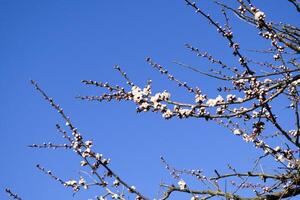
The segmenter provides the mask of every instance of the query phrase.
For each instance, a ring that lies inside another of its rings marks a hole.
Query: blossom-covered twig
[[[191,44],[186,45],[196,56],[206,59],[216,67],[208,71],[201,70],[194,66],[177,61],[175,63],[183,67],[210,78],[222,81],[224,83],[218,90],[216,97],[210,97],[202,85],[195,87],[175,76],[166,68],[149,57],[146,60],[151,66],[179,86],[185,89],[189,95],[193,96],[192,100],[183,102],[175,99],[171,92],[164,90],[154,93],[151,83],[142,88],[133,82],[120,67],[116,68],[127,81],[127,87],[114,86],[109,83],[104,83],[88,80],[81,81],[86,84],[108,89],[108,91],[100,96],[78,96],[82,100],[101,101],[122,100],[131,101],[136,105],[138,112],[146,112],[150,111],[160,113],[164,119],[179,118],[201,118],[214,121],[228,129],[235,135],[240,137],[246,142],[252,142],[254,147],[261,150],[260,158],[271,157],[277,165],[276,173],[268,173],[261,171],[251,170],[245,173],[239,172],[233,168],[228,168],[234,172],[221,174],[215,169],[216,176],[205,177],[200,170],[185,170],[181,171],[171,167],[162,159],[171,175],[178,182],[178,186],[162,184],[166,191],[162,199],[167,199],[174,191],[192,194],[192,199],[206,199],[219,196],[231,199],[277,199],[291,197],[299,194],[299,172],[300,164],[299,153],[300,120],[298,108],[299,97],[298,88],[300,84],[299,65],[298,59],[295,55],[299,54],[300,36],[300,29],[293,25],[273,22],[268,21],[267,14],[255,6],[249,1],[237,0],[239,7],[235,8],[220,2],[214,2],[222,8],[221,12],[225,21],[224,28],[194,2],[188,0],[184,0],[188,6],[193,8],[196,12],[210,23],[228,42],[233,55],[239,59],[239,66],[229,65],[206,52],[202,52]],[[258,53],[267,53],[271,61],[262,61],[248,58],[242,50],[240,44],[236,42],[230,21],[230,11],[244,22],[254,26],[261,37],[271,42],[271,47],[266,51],[254,51]],[[295,117],[295,128],[291,129],[280,121],[280,116],[275,115],[278,111],[272,107],[283,97],[291,104],[287,106]],[[194,176],[209,190],[192,190],[181,176],[184,174]],[[231,178],[238,178],[234,181],[229,181],[237,190],[230,192],[221,188],[218,181],[225,181]],[[242,189],[252,189],[255,196],[247,198],[237,194]],[[263,184],[253,183],[249,179],[260,179]],[[274,145],[277,141],[282,145]],[[268,135],[266,129],[271,130]],[[275,140],[270,142],[269,138]]]
[[[39,86],[36,82],[32,80],[31,82],[35,88],[54,109],[58,112],[65,122],[67,126],[71,132],[72,137],[64,130],[58,125],[56,125],[58,130],[69,143],[70,144],[63,145],[63,147],[67,147],[71,146],[71,149],[78,155],[83,159],[79,164],[83,167],[87,167],[91,169],[92,173],[91,175],[95,176],[98,180],[92,184],[87,184],[86,180],[82,177],[77,181],[73,179],[68,181],[64,181],[56,176],[50,171],[45,170],[41,165],[37,165],[38,169],[51,176],[51,177],[65,186],[71,187],[75,193],[80,190],[80,188],[88,189],[91,186],[98,186],[104,189],[106,192],[105,196],[109,195],[114,199],[124,199],[124,194],[119,192],[116,188],[122,185],[127,189],[129,193],[135,194],[137,199],[149,199],[137,190],[135,186],[131,186],[128,184],[109,167],[110,159],[104,158],[102,154],[94,152],[92,149],[93,143],[91,140],[84,140],[82,134],[78,130],[73,124],[70,119],[59,105],[55,103],[53,99],[48,96]],[[55,148],[60,147],[51,143],[50,144],[38,145],[30,145],[30,147],[41,148]],[[111,183],[107,183],[108,179],[113,179]],[[100,168],[104,168],[104,172],[100,172]],[[112,190],[116,190],[115,192]]]

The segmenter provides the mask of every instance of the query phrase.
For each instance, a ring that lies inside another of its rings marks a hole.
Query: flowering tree
[[[185,64],[177,63],[182,66],[202,75],[223,82],[222,86],[218,88],[219,93],[212,97],[203,92],[202,86],[194,87],[172,75],[172,73],[149,57],[145,59],[152,67],[195,98],[187,102],[180,102],[173,98],[172,94],[162,88],[161,92],[153,93],[150,79],[145,86],[136,85],[119,66],[114,66],[125,80],[124,87],[91,80],[82,80],[84,84],[103,88],[106,92],[100,96],[78,96],[81,100],[98,101],[132,101],[137,107],[137,112],[157,112],[165,119],[180,118],[200,118],[200,120],[211,120],[224,127],[247,143],[252,143],[254,147],[260,154],[255,164],[247,171],[241,172],[228,165],[228,173],[222,174],[214,169],[215,176],[208,177],[200,170],[180,170],[172,166],[161,156],[162,161],[177,184],[161,183],[164,192],[160,199],[168,199],[177,193],[188,193],[193,200],[214,198],[244,200],[268,200],[290,198],[300,194],[300,164],[299,155],[300,141],[299,90],[300,76],[298,72],[300,68],[298,56],[300,52],[300,29],[294,25],[269,21],[267,13],[265,13],[248,0],[236,0],[238,6],[215,2],[217,6],[221,7],[221,13],[224,17],[225,26],[223,26],[209,15],[197,4],[188,0],[184,0],[187,5],[213,26],[222,37],[229,42],[229,48],[233,55],[233,59],[237,59],[239,64],[235,66],[228,65],[206,52],[202,51],[190,44],[185,45],[193,54],[208,60],[215,67],[207,72]],[[67,144],[59,144],[47,143],[29,145],[34,148],[63,148],[73,150],[81,159],[80,165],[91,170],[89,178],[82,177],[65,181],[60,178],[40,165],[37,168],[62,184],[75,192],[93,187],[99,187],[102,194],[97,196],[96,199],[150,199],[134,186],[128,183],[109,166],[110,160],[92,149],[93,142],[85,139],[59,105],[42,90],[36,82],[31,81],[37,90],[53,108],[57,110],[66,123],[68,131],[63,129],[60,125],[56,125],[57,129],[66,140]],[[248,58],[243,51],[242,45],[237,42],[231,28],[229,17],[231,13],[244,22],[254,26],[261,37],[270,41],[271,45],[267,50],[257,52],[266,54],[266,60],[262,62]],[[277,102],[284,103],[292,119],[291,124],[281,123],[281,114]],[[271,172],[257,169],[257,165],[267,159],[272,159],[273,169]],[[194,177],[202,186],[198,188],[192,188],[184,178],[188,176]],[[293,6],[297,15],[300,11],[300,5],[298,0],[287,0],[287,6]],[[22,199],[8,188],[7,193],[14,199]],[[252,194],[245,192],[247,189],[251,189]],[[228,182],[228,186],[222,187]]]

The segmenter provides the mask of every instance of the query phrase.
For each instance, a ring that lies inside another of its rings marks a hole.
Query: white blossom
[[[178,111],[181,116],[186,117],[190,116],[192,114],[192,110],[188,109],[181,109]]]
[[[294,164],[295,163],[289,162],[287,166],[289,168],[295,168],[297,166]]]
[[[197,103],[201,103],[206,100],[206,95],[198,94],[195,96],[195,102]]]
[[[157,102],[155,102],[154,101],[153,106],[155,110],[159,110],[162,104]]]
[[[264,83],[267,84],[271,83],[272,81],[272,80],[267,78],[267,79],[264,80]]]
[[[184,180],[181,179],[178,183],[180,189],[183,190],[187,188],[187,185]]]
[[[236,129],[232,132],[236,135],[242,135],[243,132],[239,129]]]
[[[102,154],[96,153],[95,157],[96,159],[97,160],[101,160],[102,156]]]
[[[118,180],[114,180],[113,185],[117,187],[118,185],[119,187],[120,183]]]
[[[209,107],[214,107],[217,103],[218,102],[214,99],[208,99],[206,103]]]
[[[90,141],[86,141],[85,144],[87,147],[91,147],[93,143],[93,142],[89,140]]]
[[[274,54],[276,55],[273,55],[274,60],[278,60],[280,57],[280,55],[278,54]]]
[[[147,111],[150,107],[150,104],[147,102],[143,102],[143,103],[139,105],[139,109],[143,111]]]
[[[262,140],[258,140],[260,141],[255,142],[255,147],[259,148],[264,146],[264,142]]]
[[[206,108],[204,107],[200,107],[198,110],[200,115],[208,114],[207,113]]]
[[[237,102],[242,102],[243,100],[243,98],[238,97],[237,100]]]
[[[162,93],[161,92],[161,96],[162,100],[167,101],[170,99],[171,95],[169,92],[165,91]]]
[[[230,103],[236,100],[236,95],[230,94],[228,94],[226,98],[229,103]]]
[[[160,101],[161,99],[161,94],[160,93],[156,93],[155,95],[150,98],[150,101],[154,103],[156,103]]]
[[[263,188],[264,193],[265,192],[270,192],[271,191],[271,187],[265,186]]]
[[[265,154],[269,154],[273,152],[272,151],[267,144],[266,146],[265,144],[264,152]]]
[[[79,185],[85,185],[86,183],[86,182],[83,177],[80,177],[80,178],[78,182]]]
[[[199,196],[193,196],[192,195],[191,200],[199,200]]]
[[[148,85],[143,89],[142,93],[147,96],[151,94],[151,87],[152,86]]]
[[[293,80],[292,85],[296,86],[299,85],[300,85],[300,79],[298,79],[294,81]]]
[[[170,109],[168,109],[161,115],[166,119],[168,119],[172,117],[173,113]]]
[[[216,113],[220,115],[224,113],[225,110],[223,109],[225,108],[219,107],[216,109]]]
[[[282,155],[284,154],[277,154],[276,156],[276,160],[281,161],[279,162],[284,162],[285,160],[284,156]]]
[[[82,157],[84,158],[92,156],[91,155],[91,149],[90,148],[86,148],[82,153]]]
[[[225,102],[224,101],[224,100],[222,96],[220,95],[219,95],[214,99],[208,99],[206,103],[209,107],[213,107],[217,105],[219,103]]]
[[[220,95],[219,94],[216,98],[216,100],[219,104],[219,102],[224,102],[224,100],[222,96]]]
[[[81,161],[80,164],[82,166],[86,166],[88,163],[85,161]]]
[[[255,20],[257,21],[264,20],[266,16],[265,16],[264,12],[260,11],[257,11],[254,15]]]
[[[66,186],[72,186],[72,187],[77,185],[77,181],[75,180],[70,180],[68,181],[67,181],[63,184]]]
[[[243,137],[244,141],[249,142],[253,142],[254,140],[253,136],[245,134],[243,134]]]
[[[276,151],[276,152],[281,150],[282,149],[278,146],[273,149]]]
[[[136,190],[136,187],[135,186],[131,186],[129,190],[131,192]]]
[[[255,118],[259,117],[259,115],[260,113],[256,111],[253,111],[252,113],[252,117]]]
[[[132,95],[136,96],[135,95],[141,94],[141,92],[142,92],[140,88],[136,86],[133,86],[131,89]]]
[[[241,14],[243,14],[247,11],[246,10],[243,6],[239,6],[238,9]]]
[[[134,102],[139,103],[140,103],[143,97],[142,93],[138,93],[134,95],[133,100]]]
[[[73,149],[77,149],[79,147],[79,143],[77,142],[73,142],[72,147]]]

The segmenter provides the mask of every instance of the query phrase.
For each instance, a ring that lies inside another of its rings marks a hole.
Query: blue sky
[[[159,192],[160,181],[173,182],[159,159],[162,154],[171,164],[179,168],[202,169],[211,174],[214,168],[224,171],[227,164],[231,163],[240,169],[247,169],[248,164],[252,165],[256,154],[251,145],[245,144],[238,138],[213,123],[208,123],[202,120],[173,120],[167,121],[161,118],[159,114],[149,113],[136,114],[133,103],[98,103],[81,101],[73,98],[77,95],[102,94],[100,90],[82,85],[79,80],[86,79],[99,80],[121,85],[124,81],[112,67],[118,63],[136,83],[144,85],[148,79],[152,79],[155,91],[171,90],[174,96],[185,100],[192,99],[150,67],[145,61],[145,56],[151,56],[154,60],[167,67],[172,73],[211,94],[217,93],[214,81],[185,70],[171,63],[175,60],[206,68],[208,63],[196,58],[183,45],[190,43],[223,59],[231,64],[236,64],[226,43],[205,20],[198,16],[180,0],[126,1],[73,0],[33,1],[0,0],[0,85],[1,93],[0,104],[1,108],[0,129],[1,133],[0,150],[2,154],[0,172],[0,191],[9,186],[25,199],[86,199],[94,195],[80,192],[73,198],[71,192],[38,171],[34,166],[39,163],[52,171],[63,179],[77,178],[80,169],[79,158],[71,152],[60,150],[41,150],[26,148],[28,144],[52,141],[64,143],[54,128],[56,123],[64,124],[55,111],[46,104],[29,83],[30,78],[37,80],[50,96],[56,100],[72,118],[75,124],[87,139],[93,139],[97,150],[113,160],[111,165],[116,172],[147,195],[154,198]],[[244,47],[250,49],[266,47],[270,42],[259,39],[254,28],[244,24],[233,18],[234,31]],[[261,5],[269,18],[295,22],[294,10],[286,5],[284,0],[272,1],[268,0],[267,6]],[[210,4],[205,4],[200,0],[201,6],[219,20],[218,10]],[[0,192],[0,199],[6,199],[5,192]]]

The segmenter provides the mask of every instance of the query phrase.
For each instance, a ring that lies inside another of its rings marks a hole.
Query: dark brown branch
[[[300,6],[298,0],[287,0],[291,3],[292,3],[295,8],[296,8],[297,12],[300,12]]]
[[[238,49],[239,48],[235,48],[235,43],[232,38],[232,35],[228,35],[212,18],[201,10],[195,3],[188,0],[185,0],[186,3],[197,11],[195,12],[200,14],[208,20],[211,24],[217,28],[217,29],[229,42],[230,47],[233,47],[234,51],[234,55],[237,55],[239,58],[240,64],[244,67],[245,67],[248,74],[253,75],[254,73],[249,67],[246,61],[245,62],[245,57],[243,56],[242,55]]]
[[[181,189],[172,185],[171,186],[162,184],[162,186],[167,188],[167,190],[164,194],[164,196],[160,199],[164,200],[168,199],[173,192],[180,192],[192,194],[206,195],[217,196],[225,197],[226,199],[239,200],[278,200],[295,196],[299,194],[300,194],[300,187],[292,188],[288,188],[285,190],[268,194],[255,197],[242,197],[238,195],[235,195],[231,193],[221,191],[207,190],[195,190]]]
[[[17,195],[17,194],[12,191],[10,190],[12,189],[6,188],[5,191],[12,199],[18,200],[22,200],[22,198]]]

